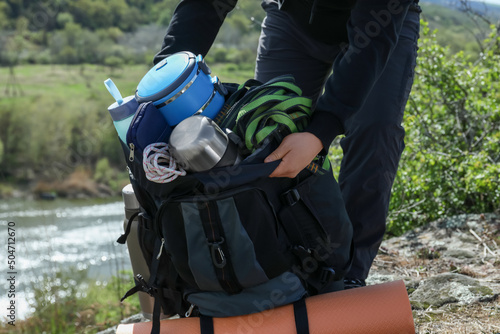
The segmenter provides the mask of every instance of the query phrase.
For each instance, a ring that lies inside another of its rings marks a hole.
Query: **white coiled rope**
[[[186,175],[186,171],[184,169],[177,165],[176,161],[171,157],[167,143],[160,142],[148,145],[143,152],[143,166],[147,179],[156,183],[167,183],[176,179],[177,177]]]

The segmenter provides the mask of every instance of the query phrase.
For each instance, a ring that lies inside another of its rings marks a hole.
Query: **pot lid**
[[[196,57],[193,53],[186,51],[176,53],[165,58],[148,71],[148,73],[143,77],[138,86],[136,92],[136,97],[139,102],[151,101],[155,101],[163,98],[171,93],[179,87],[184,82],[189,78],[196,66]]]

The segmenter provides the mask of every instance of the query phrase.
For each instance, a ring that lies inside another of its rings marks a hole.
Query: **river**
[[[118,244],[116,240],[123,231],[124,205],[120,198],[104,200],[71,200],[58,199],[51,201],[23,200],[8,200],[0,201],[0,242],[3,246],[0,252],[0,265],[2,276],[0,280],[0,304],[3,311],[13,298],[9,298],[9,290],[13,291],[9,281],[14,282],[15,292],[16,314],[17,319],[24,319],[30,312],[31,287],[45,275],[53,275],[55,271],[71,268],[85,271],[90,278],[101,282],[105,281],[122,270],[129,270],[131,266],[126,246]],[[0,312],[0,319],[5,316]],[[15,263],[8,261],[13,259]]]

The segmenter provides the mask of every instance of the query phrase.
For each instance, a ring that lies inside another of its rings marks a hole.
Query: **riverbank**
[[[52,200],[57,198],[74,199],[109,198],[121,195],[121,189],[129,183],[128,175],[126,171],[120,171],[113,169],[109,170],[110,177],[106,180],[96,179],[95,174],[88,170],[82,169],[77,169],[62,179],[56,179],[28,180],[13,182],[0,182],[0,199],[9,199]]]

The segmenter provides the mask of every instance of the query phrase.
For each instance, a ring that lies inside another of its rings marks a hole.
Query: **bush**
[[[117,69],[121,69],[123,66],[124,61],[122,58],[115,56],[109,56],[105,58],[104,63],[107,66],[111,69],[111,73],[113,73],[113,70]]]
[[[391,204],[388,231],[393,234],[399,234],[414,226],[423,224],[441,217],[465,213],[476,213],[491,212],[500,209],[500,185],[499,181],[500,169],[500,119],[499,115],[500,93],[500,38],[494,26],[490,37],[484,42],[485,52],[479,55],[474,63],[461,52],[449,57],[447,48],[438,45],[436,41],[436,32],[432,32],[423,21],[418,62],[414,86],[406,111],[404,123],[406,130],[406,146],[400,165],[399,173],[393,188],[393,196]]]
[[[110,165],[108,158],[101,158],[96,164],[94,176],[94,180],[102,184],[109,186],[114,193],[119,193],[125,185],[130,182],[129,175],[126,169],[124,167],[122,171],[118,171]]]
[[[94,176],[94,180],[98,182],[107,183],[107,181],[113,178],[113,171],[110,166],[109,161],[107,158],[103,158],[99,160],[98,160],[96,164]]]

